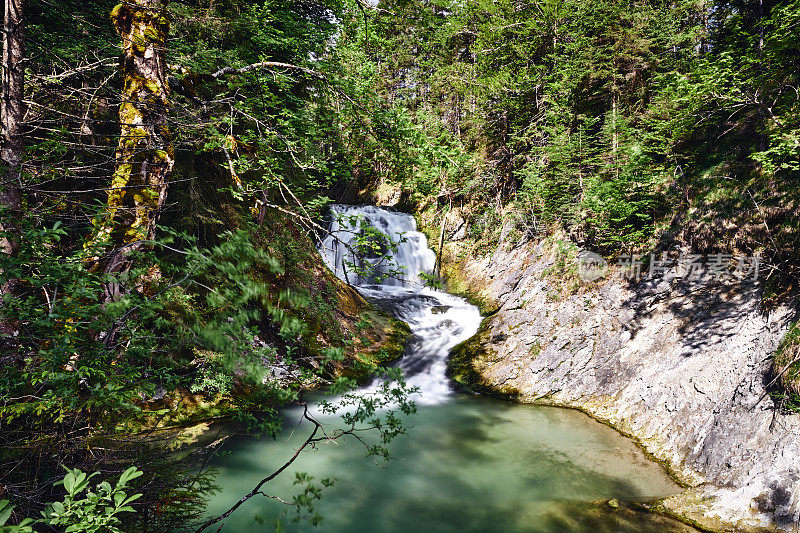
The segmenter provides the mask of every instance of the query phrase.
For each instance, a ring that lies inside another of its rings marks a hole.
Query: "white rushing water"
[[[481,319],[478,309],[461,298],[424,286],[420,273],[431,274],[435,263],[435,254],[428,248],[426,236],[418,232],[413,216],[371,206],[353,206],[333,205],[330,233],[320,245],[320,251],[328,265],[339,278],[354,285],[361,294],[391,314],[409,325],[412,335],[406,347],[405,353],[398,366],[405,372],[408,384],[419,389],[420,393],[417,403],[430,405],[444,403],[451,394],[449,381],[445,374],[447,358],[451,349],[477,332]],[[375,228],[395,242],[397,246],[378,246],[378,252],[358,257],[357,235],[364,234],[364,227]],[[395,271],[401,272],[399,276],[390,276]]]
[[[355,286],[373,285],[407,287],[424,287],[419,273],[431,273],[435,264],[435,253],[428,248],[425,235],[417,231],[416,222],[412,216],[372,206],[349,206],[336,204],[331,206],[330,234],[321,243],[320,250],[326,263],[339,278]],[[396,248],[392,250],[382,242],[373,239],[379,249],[376,253],[354,254],[359,248],[357,237],[367,235],[367,228],[374,228],[391,240]]]

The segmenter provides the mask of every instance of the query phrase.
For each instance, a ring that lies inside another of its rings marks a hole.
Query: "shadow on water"
[[[392,448],[394,459],[380,469],[364,457],[364,448],[356,442],[325,445],[303,456],[292,470],[306,472],[318,479],[337,475],[337,485],[325,491],[318,507],[324,521],[318,529],[305,522],[287,525],[286,532],[308,531],[361,533],[452,532],[678,532],[694,530],[671,520],[627,507],[625,501],[643,501],[666,496],[680,490],[658,465],[647,460],[633,442],[578,412],[554,408],[525,406],[468,397],[454,397],[447,405],[423,406],[411,420],[410,436],[397,440]],[[221,492],[211,503],[209,512],[219,513],[249,490],[265,474],[275,469],[307,432],[302,425],[289,438],[289,430],[275,441],[238,440],[229,446],[230,455],[219,462]],[[283,505],[267,499],[253,500],[226,521],[224,531],[269,531],[272,525],[258,526],[255,516],[275,518],[284,511]],[[289,499],[299,490],[291,485],[294,476],[289,472],[269,487],[269,493]],[[609,507],[605,502],[613,497],[623,502],[618,508]]]

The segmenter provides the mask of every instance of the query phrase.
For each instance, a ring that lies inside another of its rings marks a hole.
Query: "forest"
[[[284,409],[300,406],[314,431],[303,446],[311,449],[326,440],[356,438],[369,461],[389,461],[395,438],[414,438],[415,390],[396,365],[409,333],[406,326],[331,272],[316,250],[327,236],[332,204],[383,205],[415,216],[439,257],[446,240],[463,240],[467,257],[490,255],[502,242],[527,243],[551,239],[598,253],[612,265],[618,257],[690,254],[759,257],[765,309],[783,305],[797,297],[800,260],[800,0],[377,0],[4,0],[2,71],[2,176],[0,180],[0,531],[217,531],[230,513],[210,514],[205,506],[218,490],[212,464],[232,433],[275,439],[284,430]],[[800,332],[792,328],[774,362],[773,396],[784,409],[800,411]],[[297,473],[296,496],[285,495],[287,512],[266,522],[326,523],[315,507],[335,480]],[[308,409],[323,392],[357,407],[338,411],[339,429],[327,431]],[[262,473],[263,485],[242,488],[243,501],[228,501],[231,513],[247,498],[271,497],[270,481],[279,474],[293,476],[292,447],[283,445],[288,461]],[[362,256],[382,255],[400,243],[363,225],[354,246]],[[420,278],[433,289],[454,288],[445,265],[438,263]],[[368,401],[354,392],[376,378],[384,395]]]

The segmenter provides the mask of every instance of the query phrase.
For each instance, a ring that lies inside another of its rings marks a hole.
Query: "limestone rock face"
[[[493,390],[526,402],[548,403],[579,408],[637,438],[654,457],[665,462],[689,490],[662,503],[664,509],[716,530],[794,530],[800,511],[800,415],[780,413],[768,393],[770,360],[792,317],[789,309],[762,310],[759,286],[754,282],[728,283],[702,279],[690,283],[656,278],[631,285],[619,272],[565,294],[560,276],[553,273],[554,255],[548,245],[531,244],[512,249],[502,247],[488,258],[467,260],[461,267],[470,290],[498,298],[499,310],[486,319],[478,336],[456,348],[450,375],[476,390]]]

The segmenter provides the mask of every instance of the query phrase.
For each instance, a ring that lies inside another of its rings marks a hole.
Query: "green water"
[[[394,442],[392,449],[395,459],[381,469],[364,457],[364,448],[355,441],[326,445],[304,454],[286,473],[266,486],[268,494],[289,498],[298,491],[291,483],[297,470],[317,477],[338,477],[335,487],[326,489],[317,509],[325,517],[317,529],[306,522],[288,525],[286,531],[406,533],[411,532],[648,532],[695,531],[687,527],[658,516],[608,506],[604,500],[644,501],[667,496],[680,490],[659,465],[648,460],[632,441],[581,413],[571,410],[521,405],[457,395],[438,405],[422,406],[410,420],[410,435]],[[306,424],[291,428],[277,440],[237,440],[228,446],[229,455],[217,463],[221,492],[210,504],[209,513],[221,513],[253,487],[262,477],[280,465],[309,432]],[[274,531],[274,521],[286,508],[273,500],[255,497],[225,521],[224,531]],[[287,416],[287,426],[298,417],[296,412]],[[267,521],[262,526],[255,520],[259,516]]]

